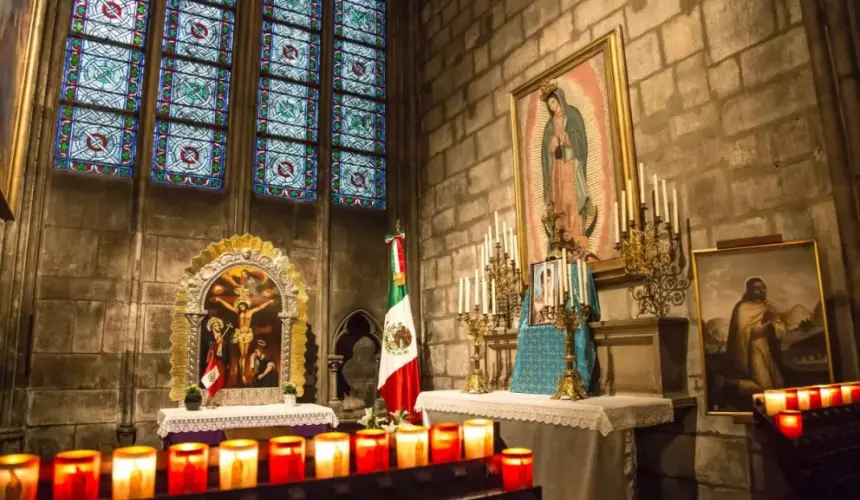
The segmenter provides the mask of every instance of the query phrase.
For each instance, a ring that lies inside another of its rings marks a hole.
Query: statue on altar
[[[282,401],[280,386],[287,381],[297,385],[300,397],[304,390],[307,319],[307,297],[303,279],[286,255],[269,243],[249,235],[230,237],[211,245],[195,258],[178,285],[171,339],[171,399],[182,400],[186,386],[201,384],[209,395],[208,404],[267,404]]]

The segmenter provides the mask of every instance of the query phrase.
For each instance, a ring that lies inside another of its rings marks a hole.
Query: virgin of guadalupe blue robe
[[[520,318],[516,357],[510,392],[550,395],[556,393],[558,381],[565,369],[565,332],[551,324],[533,326],[529,326],[531,289],[524,298]],[[593,373],[596,360],[596,350],[590,329],[586,325],[574,333],[574,351],[576,358],[576,368],[583,381],[583,386],[589,394],[597,394],[599,390],[593,377]],[[587,269],[587,290],[593,310],[592,322],[600,319],[600,309],[597,292],[591,272]],[[574,263],[573,286],[577,299],[582,300],[579,296],[578,272]],[[572,304],[568,300],[568,308]]]

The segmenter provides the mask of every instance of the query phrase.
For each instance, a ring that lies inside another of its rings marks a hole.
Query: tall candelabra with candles
[[[475,269],[473,286],[469,278],[461,278],[459,282],[458,319],[468,335],[473,338],[473,353],[470,358],[472,365],[464,387],[462,391],[466,393],[484,394],[489,392],[486,376],[480,365],[481,355],[481,345],[484,337],[492,332],[495,323],[496,309],[496,281],[493,279],[488,282],[486,275]],[[474,307],[470,304],[470,299],[474,293]]]
[[[520,268],[518,250],[513,228],[508,226],[506,221],[502,221],[501,233],[500,229],[498,212],[494,212],[495,238],[493,238],[492,227],[488,227],[481,249],[481,278],[495,284],[497,292],[499,307],[499,314],[494,314],[495,321],[494,326],[509,329],[514,325],[516,316],[519,314],[522,302],[523,285],[520,276]]]
[[[647,216],[648,208],[644,165],[639,163],[639,204],[635,206],[631,179],[626,180],[626,189],[622,191],[620,203],[615,202],[615,247],[620,251],[626,273],[644,277],[644,283],[633,287],[632,294],[638,304],[639,314],[651,313],[659,317],[667,316],[671,307],[683,304],[690,281],[683,276],[686,263],[681,235],[681,222],[679,217],[677,191],[673,187],[671,206],[668,197],[666,182],[653,175],[653,191],[650,197],[653,213],[650,220]]]
[[[587,325],[592,315],[592,307],[589,302],[587,279],[587,265],[582,259],[575,265],[567,261],[567,250],[563,248],[561,262],[562,276],[557,286],[545,275],[543,285],[545,306],[543,310],[544,316],[565,334],[565,370],[559,379],[557,391],[550,399],[568,398],[573,401],[587,398],[587,392],[583,385],[582,379],[576,368],[576,357],[574,351],[574,338],[577,331]],[[574,269],[577,274],[577,288],[574,293]]]

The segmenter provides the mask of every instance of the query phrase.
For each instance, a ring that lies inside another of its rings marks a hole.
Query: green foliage
[[[286,382],[283,386],[282,388],[283,394],[288,395],[297,395],[297,388],[295,384],[291,382]]]

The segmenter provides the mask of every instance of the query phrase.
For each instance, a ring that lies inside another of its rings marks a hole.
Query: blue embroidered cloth
[[[533,394],[554,394],[557,389],[558,380],[565,369],[565,339],[564,332],[553,325],[543,325],[529,326],[531,290],[528,290],[523,301],[518,333],[517,352],[510,392]],[[595,346],[589,327],[583,327],[574,334],[574,347],[577,369],[582,378],[584,387],[590,391],[596,356]],[[591,272],[587,270],[588,291],[590,303],[593,307],[594,315],[592,320],[599,320],[600,310],[597,292]],[[578,274],[575,263],[572,278],[574,282],[574,290],[579,291]]]

